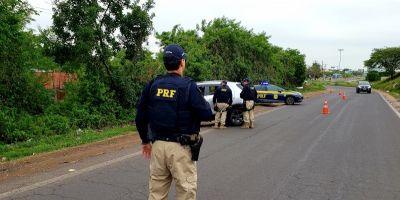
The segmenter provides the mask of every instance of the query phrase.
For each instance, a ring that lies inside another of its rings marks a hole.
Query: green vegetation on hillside
[[[392,78],[394,79],[387,79],[371,83],[374,85],[372,87],[376,89],[379,89],[383,91],[389,91],[389,93],[390,93],[398,99],[400,99],[400,73],[398,73]]]

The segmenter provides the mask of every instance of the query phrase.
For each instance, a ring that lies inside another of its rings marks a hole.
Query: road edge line
[[[398,117],[399,118],[400,118],[400,114],[398,110],[395,108],[394,107],[380,92],[377,92],[380,96],[389,106]]]

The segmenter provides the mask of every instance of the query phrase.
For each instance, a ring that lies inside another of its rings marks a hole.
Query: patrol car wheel
[[[289,105],[293,105],[295,102],[293,97],[290,96],[285,99],[285,103]]]
[[[239,126],[243,124],[243,110],[238,107],[234,107],[229,110],[228,109],[226,122],[228,125],[235,126]]]

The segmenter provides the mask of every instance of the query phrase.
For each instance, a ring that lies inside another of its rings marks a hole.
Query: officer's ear
[[[186,60],[185,59],[181,59],[180,62],[179,66],[180,64],[180,68],[182,66],[184,69],[186,65]]]

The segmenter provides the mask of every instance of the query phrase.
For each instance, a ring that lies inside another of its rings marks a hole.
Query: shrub
[[[381,78],[380,74],[378,73],[380,72],[374,71],[370,71],[367,73],[366,80],[373,82],[374,81],[379,81]]]
[[[50,130],[49,133],[52,134],[58,135],[65,134],[69,132],[71,127],[70,128],[70,123],[68,118],[64,116],[56,115],[49,115],[44,117],[44,121],[45,127],[49,129]]]

